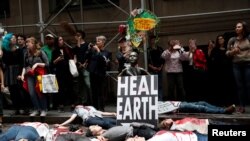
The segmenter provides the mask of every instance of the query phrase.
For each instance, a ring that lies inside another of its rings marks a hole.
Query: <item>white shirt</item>
[[[87,118],[92,117],[97,117],[95,116],[100,117],[102,118],[102,116],[101,111],[96,110],[93,106],[87,106],[77,105],[74,111],[75,115],[76,114],[83,119],[84,122]]]
[[[198,141],[196,134],[192,132],[184,132],[168,131],[163,130],[158,132],[153,136],[153,137],[147,140],[148,141]]]

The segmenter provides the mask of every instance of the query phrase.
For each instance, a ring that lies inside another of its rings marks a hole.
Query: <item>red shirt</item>
[[[206,57],[202,50],[200,49],[196,49],[193,55],[193,62],[194,68],[199,69],[201,69],[206,70],[207,68],[207,63],[206,65],[207,62]]]

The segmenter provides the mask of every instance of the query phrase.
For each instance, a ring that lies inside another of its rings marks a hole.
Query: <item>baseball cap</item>
[[[55,37],[51,34],[48,34],[44,37],[48,37],[53,38]]]

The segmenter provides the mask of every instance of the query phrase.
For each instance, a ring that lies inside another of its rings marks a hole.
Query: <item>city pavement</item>
[[[3,132],[7,130],[10,126],[16,123],[29,122],[43,122],[48,123],[52,128],[53,124],[60,123],[64,122],[66,120],[71,116],[72,112],[71,112],[69,107],[65,109],[65,112],[60,112],[56,110],[49,110],[46,117],[35,116],[37,117],[31,117],[28,115],[15,115],[11,114],[15,111],[11,110],[4,110],[3,124],[2,129]],[[195,113],[186,113],[166,114],[160,114],[159,117],[159,121],[160,121],[167,118],[177,119],[181,119],[187,117],[206,118],[229,123],[236,124],[249,125],[250,123],[250,106],[247,106],[246,111],[246,113],[242,114],[238,113],[228,114],[215,114]],[[110,112],[115,112],[116,110],[116,106],[114,105],[109,105],[105,107],[105,111]],[[82,124],[82,119],[78,118],[71,124]]]
[[[11,110],[4,110],[3,124],[4,123],[20,123],[28,121],[34,121],[45,122],[49,124],[61,123],[68,119],[71,116],[72,112],[71,112],[69,107],[65,109],[65,112],[60,112],[56,110],[51,110],[47,112],[47,116],[46,117],[34,116],[36,117],[31,117],[28,115],[15,115],[11,114],[15,111]],[[221,121],[225,121],[234,123],[245,124],[250,124],[250,106],[247,106],[246,111],[246,113],[242,114],[238,113],[228,114],[216,114],[196,113],[185,113],[165,114],[159,114],[159,120],[161,120],[166,118],[179,119],[186,117],[191,117],[204,118],[213,119]],[[109,105],[105,107],[105,111],[110,112],[116,112],[116,107],[114,103],[113,105]],[[80,124],[82,122],[80,118],[77,118],[74,122],[74,123],[78,123]]]

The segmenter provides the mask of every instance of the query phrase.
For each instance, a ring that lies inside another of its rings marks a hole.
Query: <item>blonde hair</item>
[[[25,40],[31,42],[34,46],[34,50],[30,51],[32,50],[28,50],[28,55],[30,56],[34,55],[35,56],[39,56],[41,54],[40,47],[41,49],[40,45],[35,37],[30,37]]]
[[[107,39],[105,36],[101,35],[99,36],[97,36],[96,39],[99,39],[104,41],[105,43]]]

